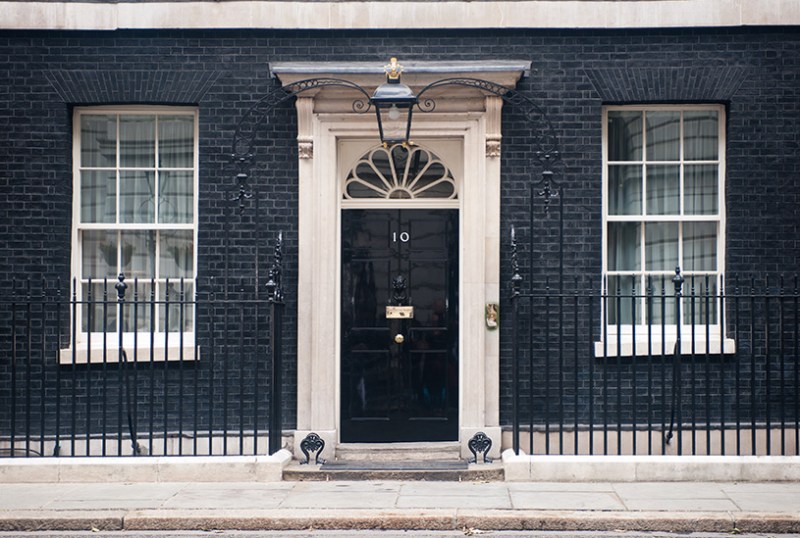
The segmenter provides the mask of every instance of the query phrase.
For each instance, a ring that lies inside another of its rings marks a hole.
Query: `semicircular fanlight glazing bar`
[[[456,183],[451,172],[441,159],[427,149],[417,146],[410,148],[399,143],[388,148],[378,147],[365,154],[350,171],[344,184],[343,197],[350,200],[363,198],[392,200],[403,199],[457,199]]]

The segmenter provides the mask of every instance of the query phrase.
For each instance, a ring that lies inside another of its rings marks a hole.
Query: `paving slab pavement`
[[[201,529],[284,530],[323,529],[452,530],[473,528],[503,530],[554,530],[800,533],[800,482],[746,483],[702,483],[680,482],[656,483],[459,482],[343,481],[331,482],[121,483],[0,484],[0,531],[67,530],[190,530]]]
[[[356,530],[329,530],[307,529],[284,531],[247,531],[231,530],[214,532],[213,536],[224,536],[228,538],[355,538],[460,538],[466,536],[481,536],[501,538],[731,538],[727,533],[681,533],[614,531],[605,532],[589,531],[506,531],[475,529],[461,529],[445,531],[433,531],[429,530],[417,531],[404,530],[394,531]],[[208,531],[99,531],[92,533],[92,538],[208,538]],[[86,534],[79,531],[35,531],[22,533],[12,532],[0,532],[0,538],[84,538]],[[764,534],[739,534],[737,538],[771,538]],[[780,538],[800,538],[800,534],[784,534]]]

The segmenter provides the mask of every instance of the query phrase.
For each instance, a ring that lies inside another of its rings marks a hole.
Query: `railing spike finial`
[[[675,292],[676,296],[680,296],[682,293],[682,289],[685,279],[681,273],[681,270],[679,266],[676,266],[675,271],[675,276],[671,279],[675,287]]]
[[[118,302],[124,302],[125,298],[126,291],[128,286],[125,282],[125,277],[124,273],[119,273],[118,277],[118,281],[114,286],[117,292]]]

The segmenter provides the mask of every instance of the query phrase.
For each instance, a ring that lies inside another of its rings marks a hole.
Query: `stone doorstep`
[[[382,465],[381,462],[357,461],[351,469],[346,465],[326,469],[326,465],[301,464],[295,461],[284,469],[283,479],[289,481],[423,481],[451,481],[455,482],[496,481],[504,481],[504,471],[501,463],[464,465],[462,469],[447,465],[438,465],[438,463],[458,463],[453,461],[439,462],[432,460],[414,461],[415,465],[405,468]]]
[[[507,449],[502,456],[506,481],[577,482],[747,482],[800,481],[800,456],[539,456],[515,455],[512,449]]]
[[[503,464],[485,465],[468,465],[466,460],[460,458],[460,446],[459,442],[431,443],[421,442],[419,443],[343,443],[336,446],[334,460],[329,459],[322,465],[311,465],[294,462],[284,470],[283,479],[291,481],[317,481],[344,480],[353,481],[378,480],[433,481],[503,481]]]
[[[451,460],[456,461],[460,459],[460,444],[456,442],[438,442],[432,443],[422,442],[420,443],[339,443],[335,448],[335,459],[349,461],[372,461],[376,462],[393,461],[403,462],[410,461]],[[322,459],[329,459],[323,450]]]

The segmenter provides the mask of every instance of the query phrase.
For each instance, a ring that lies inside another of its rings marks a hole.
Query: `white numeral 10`
[[[409,233],[407,232],[403,232],[399,233],[399,240],[404,243],[408,242],[410,238]],[[393,238],[393,242],[397,242],[398,240],[398,234],[397,232],[393,232],[392,236]]]

